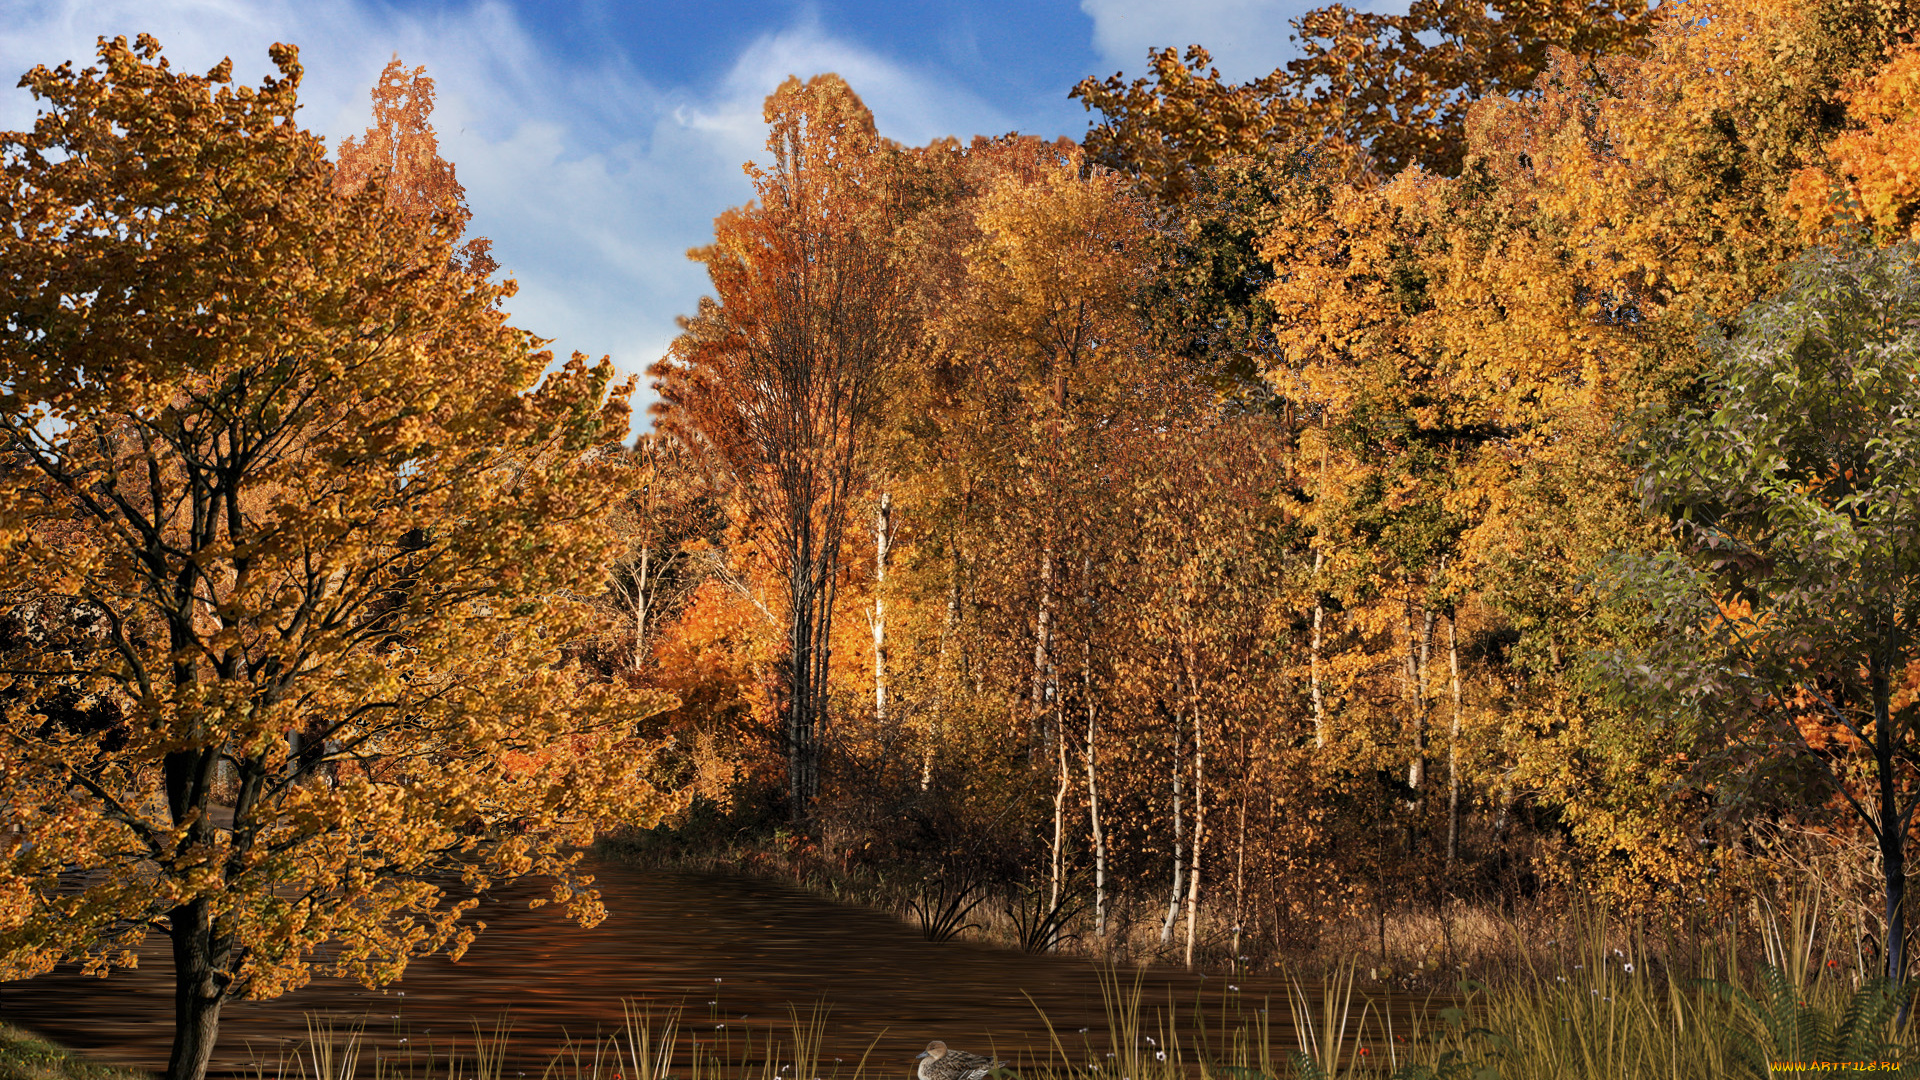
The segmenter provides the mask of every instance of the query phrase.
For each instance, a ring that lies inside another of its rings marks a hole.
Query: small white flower
[[[1231,985],[1231,983],[1228,987],[1229,991],[1234,992],[1239,992],[1241,988],[1236,985]]]
[[[1623,971],[1630,976],[1634,971],[1634,964],[1630,961],[1623,964]]]
[[[1166,1055],[1164,1051],[1157,1051],[1155,1056],[1157,1061],[1163,1061],[1166,1059]]]
[[[1146,1037],[1145,1040],[1148,1045],[1152,1046],[1157,1044],[1153,1037]]]

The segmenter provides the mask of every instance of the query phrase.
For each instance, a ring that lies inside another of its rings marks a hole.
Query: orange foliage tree
[[[647,751],[625,740],[629,721],[665,703],[578,678],[559,652],[588,620],[572,593],[595,580],[610,545],[603,515],[620,493],[619,478],[580,459],[626,430],[625,394],[607,394],[611,368],[578,358],[531,390],[549,360],[497,307],[508,290],[453,267],[451,231],[390,206],[376,189],[342,197],[318,139],[293,122],[301,70],[291,46],[271,50],[280,72],[256,89],[231,89],[226,61],[201,78],[172,72],[153,39],[101,41],[98,68],[35,68],[25,82],[47,106],[32,131],[0,136],[9,185],[1,205],[0,278],[7,282],[0,359],[6,465],[0,484],[0,594],[7,636],[0,660],[0,796],[29,837],[0,868],[0,974],[18,979],[73,960],[96,972],[133,963],[133,949],[152,931],[170,940],[177,984],[170,1080],[201,1078],[228,998],[275,996],[305,983],[323,946],[338,946],[325,966],[373,985],[398,978],[411,956],[464,949],[480,926],[460,923],[475,899],[448,902],[447,874],[475,891],[527,874],[549,875],[574,918],[591,924],[602,909],[570,852],[606,821],[655,819],[669,802],[640,775]]]
[[[750,520],[783,580],[786,643],[779,704],[788,766],[789,815],[805,821],[819,793],[822,729],[827,722],[831,635],[841,547],[856,490],[857,466],[884,371],[908,345],[904,286],[886,244],[895,213],[888,177],[891,150],[874,132],[871,114],[838,76],[819,76],[805,84],[791,78],[766,101],[772,168],[747,167],[760,201],[717,218],[715,243],[694,253],[708,268],[716,293],[687,321],[669,356],[655,367],[660,425],[725,468],[737,485]]]

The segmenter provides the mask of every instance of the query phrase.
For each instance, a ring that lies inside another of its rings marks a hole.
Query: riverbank
[[[1904,1062],[1916,1035],[1915,1017],[1897,1017],[1899,995],[1880,978],[1873,948],[1843,914],[1822,910],[1820,883],[1810,880],[1777,901],[1754,900],[1741,911],[1710,911],[1704,903],[1657,915],[1621,919],[1590,898],[1545,894],[1526,907],[1457,901],[1327,918],[1291,950],[1275,949],[1236,913],[1203,912],[1195,931],[1194,972],[1229,979],[1275,978],[1316,991],[1293,998],[1287,1039],[1220,1040],[1258,1058],[1227,1066],[1216,1056],[1200,1075],[1323,1078],[1360,1074],[1409,1080],[1447,1080],[1745,1076],[1760,1080],[1804,1069],[1920,1076],[1920,1065]],[[639,864],[744,874],[805,889],[824,899],[886,912],[932,941],[946,937],[1004,948],[1090,957],[1106,965],[1188,970],[1183,922],[1166,936],[1168,902],[1110,898],[1104,934],[1087,901],[1085,883],[1070,881],[1051,947],[1032,933],[1049,897],[1011,883],[958,887],[935,871],[900,863],[882,868],[777,830],[756,840],[749,832],[703,848],[679,842],[669,831],[613,838],[602,846],[603,857]],[[1381,1003],[1423,1001],[1431,1007],[1385,1010]]]
[[[1623,953],[1635,947],[1636,927],[1581,897],[1545,892],[1528,901],[1501,903],[1458,898],[1429,904],[1378,909],[1355,903],[1344,914],[1259,912],[1235,902],[1231,881],[1218,888],[1223,898],[1201,903],[1190,950],[1187,910],[1166,896],[1147,897],[1108,891],[1101,911],[1088,881],[1070,875],[1057,901],[1047,883],[1030,886],[896,861],[883,867],[866,864],[850,849],[794,836],[783,829],[688,837],[671,828],[610,834],[595,846],[600,857],[635,866],[740,875],[807,890],[825,900],[886,912],[932,940],[964,940],[998,948],[1080,957],[1121,968],[1144,965],[1224,976],[1286,973],[1317,982],[1352,964],[1369,991],[1451,995],[1461,979],[1502,980],[1565,964],[1576,943],[1597,940],[1606,949]],[[1700,967],[1699,942],[1729,929],[1726,920],[1696,915],[1692,925],[1657,941],[1655,966]],[[1750,964],[1764,958],[1758,939],[1733,933],[1732,943]]]
[[[95,1063],[61,1045],[0,1020],[0,1080],[155,1080],[151,1074],[139,1070]]]

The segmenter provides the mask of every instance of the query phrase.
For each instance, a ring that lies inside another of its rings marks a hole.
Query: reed
[[[1772,911],[1755,927],[1766,941],[1765,962],[1743,969],[1738,941],[1722,940],[1720,948],[1695,949],[1687,963],[1653,953],[1642,934],[1630,934],[1623,946],[1604,916],[1594,919],[1555,963],[1534,965],[1525,973],[1493,985],[1463,981],[1463,1002],[1439,1013],[1442,1024],[1399,1055],[1406,1063],[1394,1075],[1405,1080],[1719,1080],[1730,1076],[1764,1080],[1787,1075],[1920,1075],[1920,1068],[1905,1059],[1913,1024],[1895,1027],[1896,990],[1880,980],[1833,973],[1812,963],[1817,908],[1796,903],[1785,920]]]

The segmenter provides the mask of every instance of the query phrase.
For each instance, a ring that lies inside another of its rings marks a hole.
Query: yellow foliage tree
[[[420,219],[440,214],[440,224],[457,240],[471,218],[463,186],[458,182],[455,166],[438,154],[438,138],[431,121],[435,97],[434,83],[421,66],[409,71],[396,55],[385,68],[371,91],[375,123],[359,137],[347,137],[338,148],[335,176],[336,190],[351,195],[377,178],[389,206]],[[456,258],[465,269],[484,277],[497,269],[488,238],[474,237],[458,248]]]
[[[653,819],[669,802],[640,775],[648,751],[626,740],[627,724],[665,703],[588,682],[561,663],[561,651],[591,619],[582,603],[609,550],[604,513],[620,493],[619,477],[582,459],[626,430],[625,393],[607,394],[611,367],[576,359],[532,388],[551,358],[498,310],[507,289],[453,268],[450,232],[387,204],[377,181],[353,197],[338,196],[320,141],[294,123],[300,68],[293,47],[274,46],[278,77],[235,90],[226,61],[201,78],[172,72],[152,37],[100,42],[98,68],[34,68],[24,82],[47,105],[32,131],[0,137],[8,183],[0,202],[0,279],[6,282],[0,346],[0,419],[8,460],[0,479],[0,594],[7,636],[0,658],[0,797],[29,837],[0,862],[0,977],[21,978],[73,960],[96,972],[133,963],[133,949],[152,931],[170,939],[177,985],[171,1080],[202,1077],[225,1000],[276,995],[303,985],[328,945],[328,969],[375,984],[398,978],[411,956],[464,949],[480,926],[460,924],[475,899],[448,902],[447,874],[474,891],[527,874],[549,875],[573,917],[590,925],[602,911],[572,852],[603,822]]]

